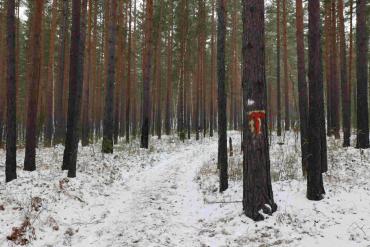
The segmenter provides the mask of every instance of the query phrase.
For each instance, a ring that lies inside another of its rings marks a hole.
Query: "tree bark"
[[[16,169],[16,144],[17,140],[16,107],[16,70],[15,63],[16,53],[15,49],[16,43],[15,36],[16,32],[15,27],[15,0],[11,0],[7,2],[7,26],[6,30],[7,36],[7,115],[6,148],[6,161],[5,168],[6,182],[9,182],[17,178]]]
[[[44,144],[47,148],[51,146],[53,131],[53,102],[54,80],[54,61],[55,55],[54,57],[55,51],[54,53],[55,47],[55,34],[57,26],[57,0],[53,0],[52,5],[52,10],[51,29],[50,34],[49,55],[47,73],[46,90],[47,88],[46,107],[46,112],[45,135]]]
[[[108,39],[108,62],[107,64],[108,68],[106,80],[105,100],[104,109],[103,134],[102,153],[113,153],[113,125],[114,121],[113,116],[113,107],[114,89],[115,67],[115,59],[116,37],[116,26],[117,4],[117,0],[109,0],[110,8],[110,19]]]
[[[308,121],[308,95],[306,77],[305,61],[304,42],[304,34],[303,11],[303,7],[302,0],[296,0],[296,29],[297,51],[297,57],[298,79],[299,107],[300,119],[301,143],[302,159],[302,163],[303,173],[305,174],[307,170],[307,160],[309,156],[308,143],[307,129]]]
[[[280,45],[281,40],[280,33],[280,24],[281,26],[280,19],[280,0],[277,0],[277,22],[276,20],[277,26],[277,67],[276,71],[277,75],[277,121],[277,136],[281,136],[282,132],[281,121],[281,80],[280,76],[281,68],[280,51],[281,43]]]
[[[79,125],[81,113],[81,101],[84,76],[84,59],[86,28],[87,0],[77,0],[73,0],[72,5],[72,25],[71,36],[70,59],[69,91],[68,104],[68,110],[67,127],[62,169],[64,170],[68,170],[68,177],[72,178],[76,177],[76,167],[78,147],[79,138],[80,134]]]
[[[329,136],[331,135],[331,131],[332,127],[331,122],[331,84],[332,82],[331,75],[332,77],[331,70],[330,56],[331,48],[331,0],[329,0],[324,2],[324,8],[325,18],[324,22],[325,24],[324,28],[325,38],[325,57],[326,89],[326,102],[327,128],[328,129],[327,134]]]
[[[43,10],[44,0],[36,0],[35,5],[34,14],[31,37],[30,38],[31,42],[30,47],[31,51],[30,66],[31,66],[30,77],[31,80],[28,89],[28,96],[27,107],[28,105],[27,114],[27,122],[25,155],[24,166],[24,170],[28,171],[32,171],[36,170],[36,163],[35,158],[36,152],[37,138],[36,134],[37,128],[37,111],[38,107],[39,87],[40,82],[41,62],[41,34],[42,30],[41,25],[43,17]]]
[[[211,95],[210,102],[210,137],[213,137],[214,133],[214,115],[215,117],[214,104],[215,99],[214,95],[216,80],[216,63],[217,65],[216,56],[216,43],[215,39],[216,33],[215,10],[215,0],[212,0],[212,4],[211,31],[211,69],[210,67],[211,75],[211,88],[210,97]]]
[[[331,0],[331,18],[330,37],[331,35],[330,44],[331,42],[330,49],[331,47],[330,54],[330,71],[331,77],[330,75],[331,80],[330,87],[330,114],[331,128],[329,131],[336,139],[340,139],[339,128],[340,130],[339,121],[339,89],[338,76],[337,65],[338,67],[337,60],[337,29],[336,4],[336,0]]]
[[[284,89],[285,93],[284,97],[285,107],[285,130],[288,131],[290,130],[290,101],[289,103],[290,95],[289,81],[288,74],[288,58],[287,37],[287,0],[283,0],[283,46],[284,54],[283,58],[284,64]]]
[[[227,18],[226,11],[226,0],[218,0],[217,12],[218,18],[217,45],[217,64],[218,86],[218,133],[219,137],[218,144],[218,166],[220,169],[220,192],[227,190],[228,186],[228,168],[227,145],[227,117],[226,113],[227,105],[225,81],[225,52],[226,30],[226,22]]]
[[[136,26],[137,21],[137,17],[136,15],[137,11],[136,6],[136,0],[135,0],[134,5],[134,19],[133,40],[133,45],[132,50],[133,56],[133,60],[132,62],[134,66],[133,70],[133,82],[132,101],[132,110],[131,108],[132,116],[131,120],[132,126],[132,135],[135,139],[136,138],[137,130],[137,112],[138,106],[137,95],[138,89],[137,85],[138,81],[137,70],[137,30]]]
[[[157,35],[156,48],[156,53],[155,58],[156,62],[155,67],[155,78],[154,78],[156,85],[156,102],[155,123],[156,133],[159,139],[161,139],[162,129],[162,110],[161,103],[162,101],[161,96],[162,90],[161,85],[161,60],[162,38],[162,9],[163,1],[161,0],[159,4],[160,4],[158,25]]]
[[[307,198],[310,200],[321,200],[325,192],[323,182],[322,173],[327,171],[326,135],[325,130],[325,119],[323,93],[322,57],[321,48],[321,40],[320,7],[320,0],[310,0],[308,4],[309,18],[309,69],[308,73],[309,83],[309,118],[308,127],[309,149],[310,155],[308,159],[307,182]]]
[[[353,0],[349,0],[350,8],[350,17],[349,15],[350,21],[349,41],[349,52],[348,57],[349,55],[348,61],[349,59],[348,71],[348,75],[349,91],[351,106],[350,104],[351,110],[351,117],[354,122],[355,118],[352,114],[356,114],[357,112],[355,108],[356,98],[355,99],[356,90],[354,89],[355,83],[352,82],[353,78]],[[353,103],[353,112],[352,109],[352,101]],[[354,124],[351,120],[351,124],[353,124],[354,126]],[[353,101],[352,99],[353,96]]]
[[[270,168],[268,133],[266,114],[267,94],[265,70],[265,38],[264,15],[264,0],[243,0],[243,7],[243,77],[242,81],[243,89],[243,108],[244,114],[243,131],[243,208],[246,216],[256,221],[264,220],[264,216],[260,212],[260,210],[267,214],[271,214],[277,210],[277,206],[274,201],[271,183]]]
[[[0,59],[0,148],[3,148],[4,144],[3,137],[5,131],[6,111],[6,101],[7,95],[6,97],[7,85],[7,71],[6,59]],[[1,6],[0,9],[0,22],[1,20],[0,29],[0,55],[1,57],[5,57],[7,56],[6,51],[7,50],[6,39],[5,35],[7,26],[6,25],[6,19],[7,17],[6,10],[5,6]]]
[[[142,105],[143,109],[142,125],[141,132],[141,147],[147,149],[149,145],[150,116],[150,83],[151,79],[152,57],[152,39],[153,17],[153,0],[146,0],[146,9],[145,32],[145,38],[144,61],[143,86],[143,101]]]
[[[169,5],[169,12],[170,10],[169,17],[169,23],[168,40],[167,61],[167,81],[166,100],[165,127],[165,131],[166,135],[170,135],[172,126],[172,108],[173,86],[173,69],[172,65],[173,59],[173,0],[170,0]]]
[[[131,45],[132,41],[132,30],[131,26],[132,18],[131,10],[132,12],[131,0],[129,0],[128,5],[129,10],[128,25],[128,54],[127,58],[128,62],[127,73],[127,87],[126,92],[127,90],[126,105],[125,103],[126,110],[125,114],[126,114],[125,120],[126,122],[126,126],[125,124],[126,129],[125,133],[126,137],[126,142],[129,143],[130,137],[130,120],[131,100],[131,62],[132,64],[131,57],[132,49]]]
[[[86,52],[85,50],[85,55],[88,59],[85,59],[84,78],[83,85],[82,106],[82,122],[81,127],[82,129],[81,134],[81,138],[82,146],[86,146],[89,144],[89,140],[90,120],[89,122],[90,114],[90,107],[93,107],[89,104],[92,103],[90,98],[92,82],[93,80],[93,67],[92,69],[93,63],[93,43],[91,35],[92,29],[92,24],[93,12],[92,14],[93,6],[93,1],[89,0],[88,19],[88,30],[86,39],[87,45]]]
[[[182,29],[180,37],[180,56],[179,67],[180,65],[179,71],[180,73],[179,78],[178,95],[177,118],[177,127],[178,133],[180,140],[185,141],[185,123],[184,125],[185,111],[184,86],[185,60],[186,44],[188,19],[187,14],[187,0],[182,0],[180,4],[181,4],[181,29]],[[197,100],[197,119],[196,117],[197,125],[195,126],[199,126],[199,105]],[[199,128],[195,127],[197,128],[196,133],[196,137],[198,141],[199,138]]]
[[[339,0],[338,3],[339,26],[340,44],[340,62],[341,78],[342,100],[342,118],[343,124],[342,122],[343,128],[343,147],[350,147],[351,125],[351,107],[350,90],[347,71],[346,43],[345,36],[345,32],[344,9],[344,4],[343,0]]]
[[[65,128],[64,105],[63,106],[64,92],[64,83],[65,77],[64,79],[65,71],[65,51],[67,47],[68,27],[68,14],[69,8],[67,0],[62,0],[62,15],[60,38],[60,45],[58,53],[59,58],[58,59],[58,68],[56,84],[54,88],[54,123],[55,127],[54,140],[54,145],[64,143]]]
[[[368,60],[367,56],[368,48],[368,37],[366,23],[366,0],[357,0],[357,9],[356,7],[357,15],[356,37],[357,63],[357,143],[356,147],[358,148],[365,149],[369,148],[369,128],[368,105]]]

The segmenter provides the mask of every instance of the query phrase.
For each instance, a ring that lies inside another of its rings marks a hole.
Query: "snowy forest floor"
[[[115,147],[115,154],[102,156],[99,144],[79,149],[77,179],[66,179],[66,173],[60,171],[63,152],[63,147],[37,149],[37,172],[24,172],[21,167],[25,150],[19,150],[18,161],[18,179],[8,184],[4,184],[5,151],[0,150],[0,246],[10,246],[23,243],[32,246],[144,246],[183,246],[187,247],[208,246],[355,246],[370,247],[370,150],[357,150],[353,148],[341,148],[341,142],[329,138],[329,171],[325,176],[326,198],[319,202],[308,201],[305,196],[306,184],[301,171],[299,137],[294,133],[287,133],[285,137],[271,137],[271,171],[275,200],[278,205],[278,211],[261,222],[256,223],[244,216],[242,209],[242,158],[240,150],[240,132],[229,132],[234,144],[234,156],[229,158],[230,181],[228,190],[222,194],[218,193],[217,150],[217,137],[203,139],[198,142],[191,140],[182,143],[176,137],[152,138],[150,148],[146,150],[140,149],[137,140],[130,144],[121,143]],[[13,242],[6,239],[13,236]]]

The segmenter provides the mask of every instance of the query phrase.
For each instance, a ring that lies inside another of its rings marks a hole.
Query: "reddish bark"
[[[44,143],[46,147],[51,146],[52,137],[53,133],[53,102],[54,80],[54,65],[55,51],[54,53],[55,47],[55,34],[57,26],[57,0],[53,0],[52,5],[52,10],[51,29],[50,34],[49,55],[47,71],[46,90],[47,90],[46,95],[46,110],[45,133],[45,138]]]
[[[28,88],[27,113],[27,117],[26,146],[25,151],[24,170],[28,171],[32,171],[36,170],[36,163],[35,158],[36,152],[37,138],[36,134],[37,128],[37,115],[39,92],[40,77],[41,67],[41,37],[42,29],[41,25],[43,17],[43,10],[44,0],[36,0],[35,3],[34,15],[31,35],[30,40],[31,57],[30,58],[30,83]]]

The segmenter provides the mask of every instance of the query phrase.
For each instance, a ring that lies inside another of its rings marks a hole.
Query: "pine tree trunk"
[[[302,0],[296,0],[296,29],[297,51],[297,57],[298,79],[299,107],[300,119],[301,142],[302,158],[302,166],[304,174],[307,170],[307,160],[309,155],[308,144],[307,128],[308,122],[308,95],[306,77],[305,61],[304,42],[304,34],[303,11],[303,7]]]
[[[283,58],[284,64],[284,88],[285,96],[284,94],[285,110],[285,130],[288,131],[290,130],[290,101],[289,103],[290,95],[289,81],[288,74],[288,61],[287,30],[287,0],[283,0],[283,46],[284,54]]]
[[[37,112],[37,121],[36,125],[37,127],[36,136],[37,140],[36,142],[38,146],[38,142],[42,140],[42,132],[44,128],[45,119],[46,115],[46,95],[47,91],[46,86],[47,74],[47,70],[48,66],[46,56],[46,48],[45,50],[46,44],[46,31],[45,33],[46,27],[46,22],[44,17],[43,20],[41,24],[41,31],[42,29],[41,36],[41,42],[40,53],[41,51],[40,60],[40,71],[39,94],[38,100],[37,107],[38,105]]]
[[[5,119],[6,105],[6,91],[7,91],[6,64],[5,59],[0,59],[0,148],[3,148],[4,144],[3,137],[5,130],[5,125],[6,117]],[[0,56],[2,57],[6,57],[6,52],[7,48],[5,42],[6,44],[5,29],[7,28],[5,25],[7,21],[6,20],[7,17],[6,12],[7,11],[5,7],[1,6],[0,11],[0,22],[1,20],[0,29]]]
[[[124,8],[124,2],[120,1],[118,7],[118,11],[119,15],[117,16],[118,20],[117,25],[117,47],[116,53],[122,55],[116,56],[115,71],[115,82],[113,104],[113,143],[116,144],[118,143],[118,138],[119,136],[123,137],[125,133],[125,125],[124,121],[125,117],[124,99],[127,99],[127,94],[120,94],[127,90],[122,88],[125,86],[124,80],[126,80],[126,64],[123,60],[127,58],[127,49],[124,49],[125,47],[124,39],[126,39],[125,33],[126,27],[127,8]]]
[[[356,7],[357,15],[356,40],[357,60],[357,143],[356,147],[358,148],[365,149],[369,148],[369,128],[368,105],[368,59],[367,55],[368,49],[368,37],[366,23],[366,4],[367,0],[357,0],[357,9]]]
[[[143,101],[142,105],[143,109],[142,125],[141,132],[141,147],[147,149],[149,145],[150,116],[150,108],[151,110],[150,101],[150,84],[151,80],[152,56],[152,40],[153,18],[153,0],[147,0],[146,3],[145,38],[144,61],[143,86]]]
[[[36,134],[37,128],[37,111],[38,107],[39,87],[40,82],[41,62],[41,34],[42,30],[41,25],[43,17],[43,7],[44,3],[43,0],[37,0],[35,3],[34,16],[33,20],[32,31],[30,39],[31,58],[30,59],[30,83],[28,88],[27,115],[26,146],[25,151],[24,170],[28,171],[32,171],[36,170],[36,163],[35,158],[36,152],[37,138]]]
[[[214,95],[216,80],[216,63],[217,65],[216,56],[216,43],[215,39],[216,33],[215,10],[215,0],[212,0],[212,5],[211,30],[211,69],[210,67],[211,75],[211,86],[210,97],[211,95],[210,104],[210,137],[213,137],[214,133],[214,118],[215,114],[214,109],[215,105],[214,103],[215,99]]]
[[[173,84],[173,74],[172,70],[173,70],[172,66],[173,54],[173,0],[170,0],[169,5],[169,12],[170,10],[169,17],[169,26],[168,37],[167,64],[167,81],[166,100],[165,127],[165,131],[166,135],[170,135],[172,126],[172,106]]]
[[[225,191],[228,187],[228,168],[227,145],[227,119],[226,110],[227,108],[225,72],[225,51],[226,29],[226,22],[227,18],[226,11],[226,0],[218,0],[217,12],[218,18],[217,45],[217,57],[218,91],[218,133],[219,137],[218,144],[218,166],[220,169],[220,192]]]
[[[331,24],[330,33],[331,39],[330,61],[330,71],[331,77],[330,75],[331,80],[330,87],[330,106],[331,106],[330,110],[331,118],[330,116],[331,124],[331,128],[329,131],[336,139],[340,139],[339,128],[340,128],[339,123],[339,89],[338,76],[337,65],[338,67],[337,60],[337,37],[336,33],[337,27],[336,22],[337,24],[336,11],[336,0],[331,0]]]
[[[327,135],[330,137],[331,133],[332,126],[331,121],[331,83],[332,82],[331,75],[332,77],[331,70],[330,56],[331,48],[331,1],[325,1],[324,6],[324,11],[325,17],[324,21],[325,25],[324,27],[325,39],[325,70],[326,78],[325,76],[326,84],[326,100],[327,106],[326,104],[327,125],[327,130],[328,128]]]
[[[274,201],[271,183],[267,120],[266,117],[267,92],[265,70],[265,41],[264,14],[264,0],[255,0],[251,1],[243,0],[243,77],[242,81],[243,87],[243,108],[244,114],[243,131],[243,208],[246,216],[256,221],[263,220],[264,216],[260,214],[260,210],[267,214],[271,214],[277,210],[277,206]]]
[[[179,71],[180,69],[179,82],[178,91],[177,122],[177,127],[178,133],[180,140],[184,141],[185,137],[184,114],[185,116],[184,107],[185,109],[184,96],[184,83],[185,61],[186,44],[187,30],[187,24],[188,20],[187,15],[187,0],[182,0],[180,4],[181,4],[181,26],[182,32],[181,30],[180,47],[180,65]],[[199,128],[197,131],[197,137],[199,140]],[[197,118],[197,123],[199,123],[199,117]],[[197,108],[198,112],[198,116],[199,116],[199,108]]]
[[[159,15],[158,26],[157,35],[156,48],[155,63],[156,61],[155,68],[155,78],[154,78],[156,86],[156,102],[155,121],[155,125],[156,133],[158,137],[158,139],[161,139],[162,122],[161,107],[161,89],[162,91],[161,84],[161,60],[162,38],[162,7],[163,1],[161,0],[159,4],[160,4],[159,9]]]
[[[280,0],[277,0],[277,22],[276,20],[277,26],[277,67],[276,71],[277,75],[277,121],[277,136],[281,136],[282,132],[281,121],[282,120],[281,113],[281,76],[280,77],[281,69],[280,50],[281,46],[280,27],[281,26],[280,19]]]
[[[340,61],[341,79],[342,101],[342,118],[343,124],[342,122],[343,128],[343,147],[347,147],[350,146],[351,126],[351,105],[350,90],[347,72],[347,66],[346,47],[345,32],[344,9],[344,5],[343,0],[339,0],[338,3],[339,26],[340,44]]]
[[[191,137],[191,88],[190,69],[189,71],[190,66],[189,61],[190,60],[189,55],[189,42],[187,39],[186,45],[185,60],[186,62],[184,68],[184,80],[185,84],[184,89],[184,97],[185,101],[184,112],[184,118],[185,124],[184,129],[187,133],[187,138],[190,139]]]
[[[231,36],[232,48],[232,73],[231,80],[230,85],[231,83],[230,106],[230,127],[234,129],[235,131],[237,128],[236,124],[237,126],[236,120],[235,118],[237,109],[236,108],[236,102],[237,92],[236,87],[238,78],[237,75],[238,60],[237,59],[237,42],[238,44],[237,35],[237,7],[236,0],[233,0],[233,4],[232,25],[232,32]]]
[[[320,5],[320,0],[310,0],[308,4],[309,18],[309,69],[308,73],[309,83],[309,118],[308,127],[309,149],[310,155],[308,159],[307,182],[307,198],[310,200],[322,200],[324,192],[322,173],[327,171],[326,135],[325,130],[325,119],[323,93],[322,57],[321,46],[321,40]]]
[[[21,88],[20,81],[20,61],[21,35],[21,31],[20,27],[21,25],[20,12],[20,8],[21,0],[17,0],[19,1],[16,1],[16,51],[16,59],[15,57],[16,65],[16,70],[15,68],[16,74],[16,86],[17,110],[16,108],[17,114],[17,132],[20,133],[16,135],[18,140],[23,142],[22,137],[22,133],[24,129],[23,125],[24,119],[23,120],[24,112],[23,114],[24,108],[25,107],[21,107],[25,104],[20,100],[23,100],[23,97],[20,97],[20,86]],[[1,148],[1,144],[0,142],[0,146]]]
[[[5,173],[6,177],[6,182],[9,182],[17,178],[16,169],[16,144],[17,140],[16,107],[16,71],[15,64],[16,52],[15,48],[16,44],[15,36],[16,32],[15,27],[15,0],[11,0],[7,2],[7,26],[6,30],[7,36],[7,112],[6,155]]]
[[[351,124],[355,125],[354,124],[355,120],[355,114],[357,113],[355,107],[356,102],[355,99],[356,90],[354,90],[355,83],[352,82],[353,78],[353,0],[349,0],[350,8],[350,17],[349,15],[350,21],[349,41],[349,55],[348,61],[349,59],[348,72],[349,94],[351,104],[350,107],[351,108],[350,115],[352,119]],[[352,112],[352,101],[354,110]]]
[[[60,44],[58,57],[59,55],[58,62],[58,68],[56,84],[54,88],[54,124],[55,128],[54,139],[54,145],[64,143],[65,127],[64,108],[63,103],[64,99],[65,63],[66,63],[65,59],[65,55],[67,46],[68,28],[68,14],[69,8],[67,0],[62,0],[62,10],[60,40]]]
[[[200,78],[201,85],[200,83],[201,91],[200,95],[201,97],[201,128],[203,131],[203,135],[205,138],[206,132],[206,98],[207,98],[205,93],[206,89],[205,68],[205,62],[206,50],[205,52],[206,46],[206,29],[207,31],[206,24],[205,1],[201,0],[199,5],[200,9],[199,8],[200,14],[200,20],[201,30],[200,34],[201,44],[200,48],[201,62],[201,71]]]
[[[133,40],[133,46],[132,50],[133,56],[133,60],[132,62],[134,66],[133,77],[132,105],[131,109],[132,115],[131,121],[132,125],[132,135],[135,139],[136,138],[137,132],[137,112],[138,106],[137,95],[138,89],[137,85],[138,81],[137,74],[137,54],[136,56],[137,50],[137,30],[136,25],[137,21],[136,12],[137,14],[136,5],[136,0],[134,2],[134,19]]]
[[[88,29],[86,41],[87,41],[87,48],[85,52],[86,60],[85,58],[84,79],[83,85],[82,106],[82,122],[81,127],[82,129],[81,134],[81,138],[82,146],[87,146],[89,143],[89,138],[90,120],[89,122],[90,115],[90,111],[89,107],[91,107],[90,103],[92,103],[90,96],[91,87],[92,83],[91,82],[93,78],[92,74],[93,74],[92,62],[93,56],[93,46],[92,48],[93,42],[91,37],[92,25],[92,16],[93,4],[92,0],[89,0],[88,19]]]
[[[50,34],[49,55],[47,73],[47,77],[46,86],[47,90],[46,105],[46,114],[45,135],[44,144],[46,147],[50,147],[52,143],[51,144],[53,132],[53,101],[54,79],[54,66],[55,34],[57,26],[57,0],[53,0],[52,5],[52,10],[51,29]]]
[[[79,137],[80,134],[79,125],[81,113],[81,101],[84,77],[84,58],[86,30],[87,0],[77,0],[73,0],[72,5],[72,23],[71,36],[70,59],[69,91],[68,104],[67,130],[66,133],[65,146],[62,170],[68,170],[68,177],[72,178],[76,177],[76,167],[78,147]]]
[[[132,7],[131,0],[129,0],[128,6],[129,10],[128,25],[128,54],[127,58],[128,62],[127,71],[127,87],[126,91],[127,91],[126,103],[125,105],[126,109],[125,113],[126,115],[125,119],[126,123],[125,128],[126,126],[125,136],[126,134],[126,142],[129,143],[130,137],[130,120],[131,100],[131,66],[132,60],[131,62],[132,45],[131,47],[132,41],[132,27],[131,29],[132,16],[131,12]]]
[[[113,116],[113,107],[114,89],[115,67],[115,58],[116,36],[116,26],[117,4],[117,0],[109,0],[110,10],[110,19],[108,39],[108,50],[107,77],[105,95],[104,113],[103,128],[103,134],[102,153],[113,153],[113,125],[114,121]]]
[[[126,60],[128,49],[125,49],[126,43],[125,33],[127,30],[126,24],[128,23],[127,18],[127,8],[124,7],[124,1],[120,1],[118,9],[119,13],[118,20],[118,29],[117,54],[123,54],[117,57],[115,78],[116,82],[115,86],[114,111],[114,143],[118,143],[118,136],[124,137],[126,129],[125,126],[125,99],[128,99],[127,93],[128,93],[125,87],[126,73]]]

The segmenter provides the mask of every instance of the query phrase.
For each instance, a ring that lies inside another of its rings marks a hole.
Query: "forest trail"
[[[88,234],[92,236],[99,236],[98,239],[90,239],[85,243],[97,246],[117,246],[117,244],[124,246],[196,246],[201,245],[196,243],[200,229],[197,227],[200,219],[197,215],[198,210],[202,207],[202,197],[195,179],[197,173],[204,163],[210,160],[212,154],[217,152],[217,142],[205,142],[181,149],[165,155],[150,169],[144,171],[133,176],[124,187],[118,188],[116,195],[111,195],[107,201],[102,206],[111,212],[104,212],[107,216],[97,227],[98,234]],[[81,241],[82,246],[85,241]]]
[[[240,132],[228,132],[234,143],[234,156],[229,158],[229,190],[219,194],[219,172],[216,166],[217,154],[217,137],[199,140],[186,140],[184,144],[174,137],[166,136],[161,140],[153,138],[149,150],[140,149],[138,141],[131,145],[117,144],[114,154],[105,155],[95,152],[101,146],[81,147],[79,154],[77,179],[68,179],[65,172],[59,170],[64,151],[61,147],[40,149],[37,157],[38,171],[31,173],[20,170],[18,179],[8,184],[0,184],[0,223],[0,242],[0,246],[14,246],[6,239],[15,227],[19,227],[27,216],[31,220],[35,235],[31,242],[33,246],[124,247],[178,247],[269,246],[347,246],[370,246],[370,212],[368,200],[370,196],[370,175],[368,161],[370,157],[370,150],[360,151],[354,148],[340,149],[340,141],[329,139],[329,171],[324,177],[328,193],[321,202],[310,202],[305,198],[306,182],[302,176],[297,149],[299,141],[292,132],[285,137],[285,145],[277,145],[282,140],[273,136],[270,152],[274,195],[279,207],[277,212],[262,222],[255,223],[244,215],[241,201],[243,196],[242,169],[242,155],[240,151]],[[5,158],[4,152],[0,152],[0,164]],[[34,200],[38,198],[40,202],[35,210]]]

